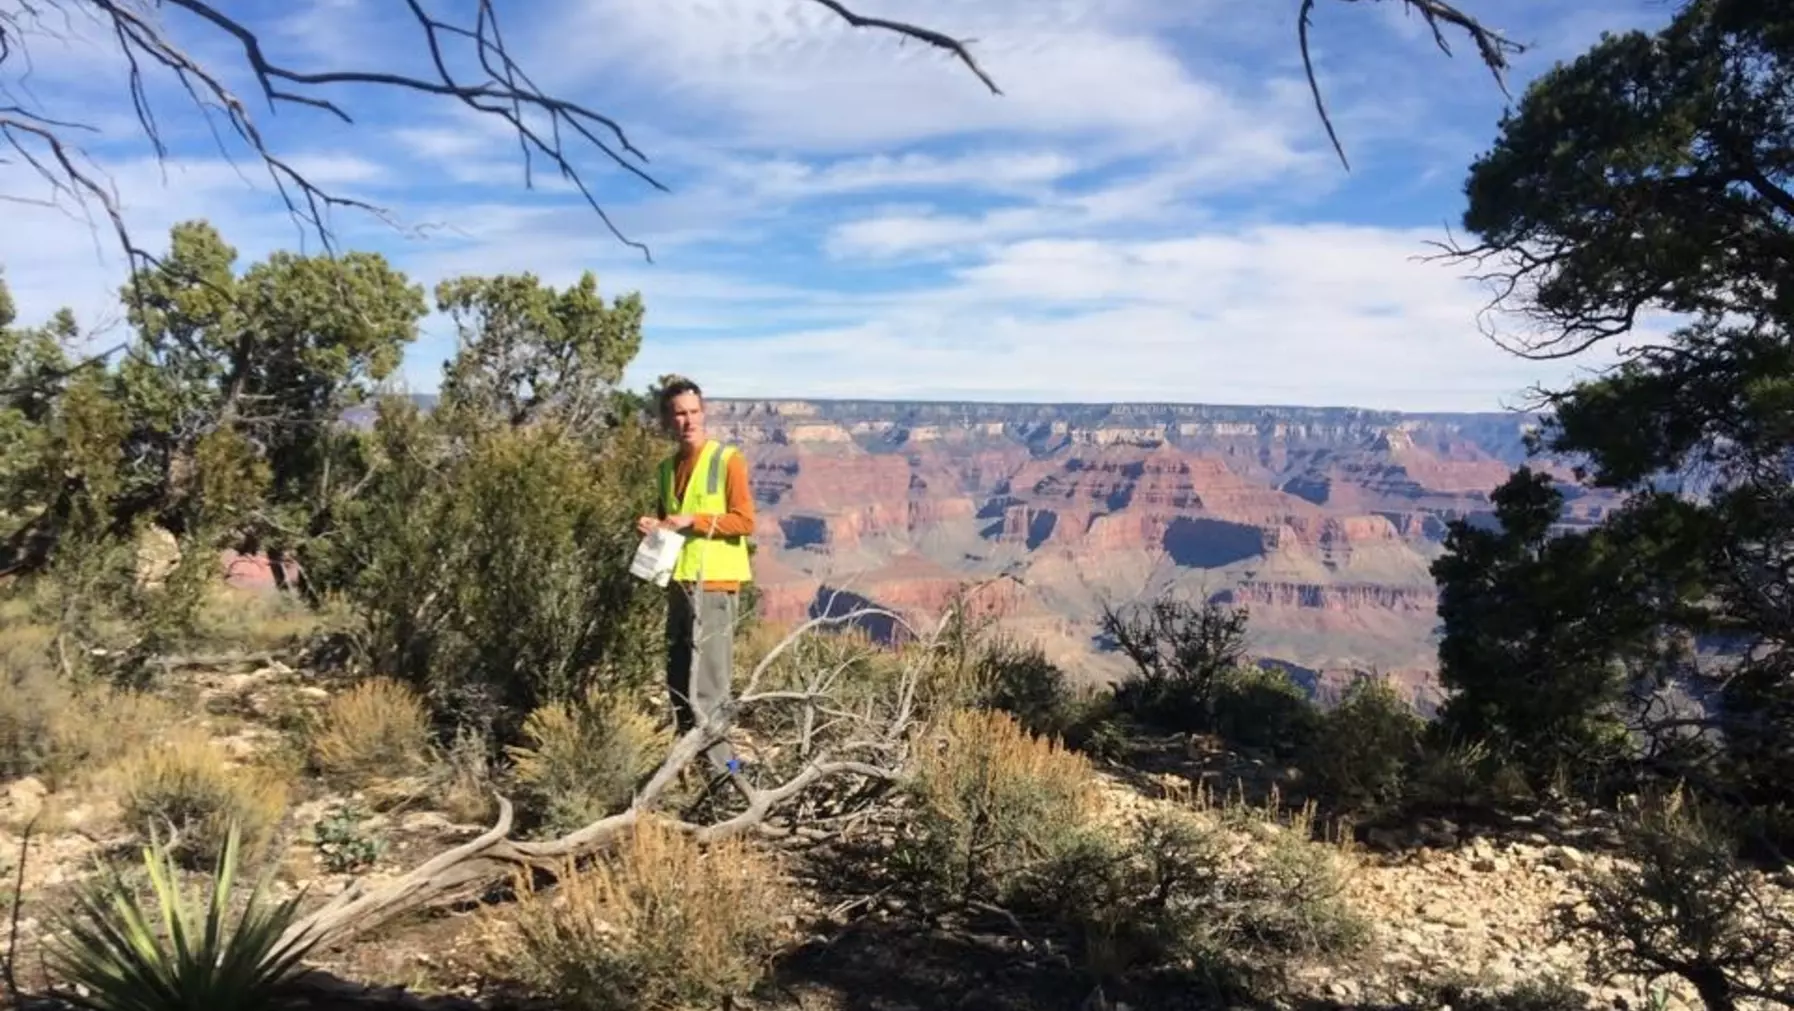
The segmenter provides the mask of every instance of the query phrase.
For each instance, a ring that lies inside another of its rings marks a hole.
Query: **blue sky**
[[[351,211],[334,216],[340,245],[381,251],[426,287],[448,276],[531,271],[560,286],[593,269],[607,294],[639,289],[648,304],[644,349],[627,380],[637,386],[668,370],[695,376],[713,395],[1314,404],[1421,410],[1492,410],[1520,403],[1526,388],[1602,362],[1536,363],[1506,355],[1478,331],[1485,294],[1455,267],[1419,260],[1461,215],[1464,168],[1492,141],[1505,98],[1460,36],[1449,59],[1398,2],[1320,4],[1314,46],[1318,72],[1353,167],[1348,173],[1331,151],[1300,72],[1292,0],[857,0],[856,9],[965,36],[1006,94],[994,97],[965,69],[917,45],[846,27],[810,0],[513,0],[499,4],[508,43],[541,85],[617,118],[671,193],[658,193],[588,150],[577,158],[589,184],[623,231],[653,248],[654,264],[616,240],[575,194],[548,174],[527,190],[515,141],[499,123],[437,99],[353,87],[323,91],[357,118],[351,127],[315,111],[248,102],[275,147],[335,192],[382,205],[403,228]],[[149,85],[171,155],[160,165],[135,124],[117,52],[77,19],[74,44],[33,37],[29,77],[17,60],[0,68],[0,93],[97,128],[82,146],[115,187],[138,238],[160,248],[171,223],[201,216],[214,222],[249,262],[278,247],[314,249],[240,145],[220,146],[169,77]],[[55,207],[0,202],[0,264],[28,321],[68,304],[95,330],[116,329],[121,256],[66,197]],[[393,0],[226,1],[221,8],[258,29],[272,58],[302,69],[425,69],[419,30]],[[1464,6],[1533,48],[1516,58],[1512,89],[1611,30],[1660,25],[1671,13],[1662,0],[1465,0]],[[159,15],[171,37],[253,99],[230,39],[165,5]],[[455,338],[447,320],[432,314],[403,366],[406,386],[432,391]],[[54,196],[17,161],[0,165],[0,195],[43,200]],[[444,17],[470,24],[471,1],[428,5]]]

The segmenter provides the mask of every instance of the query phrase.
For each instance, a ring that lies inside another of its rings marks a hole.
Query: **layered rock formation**
[[[1524,434],[1532,419],[1518,414],[1410,415],[1349,409],[1130,404],[1060,405],[711,400],[708,417],[717,434],[746,448],[761,511],[759,575],[767,617],[791,622],[853,601],[881,605],[916,621],[930,620],[963,582],[1005,575],[985,590],[1004,620],[1049,642],[1055,655],[1100,676],[1117,672],[1092,646],[1100,605],[1172,590],[1231,601],[1249,608],[1256,651],[1301,670],[1322,696],[1336,695],[1358,671],[1377,670],[1400,679],[1424,709],[1431,694],[1436,596],[1428,568],[1452,519],[1487,520],[1489,492],[1525,459]],[[1573,487],[1573,521],[1598,520],[1612,499]],[[1566,485],[1573,480],[1567,465],[1547,464]]]

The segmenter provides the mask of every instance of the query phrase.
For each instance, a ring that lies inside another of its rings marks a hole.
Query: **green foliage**
[[[1725,825],[1729,814],[1676,792],[1646,800],[1629,818],[1622,833],[1626,862],[1610,870],[1583,874],[1584,904],[1562,908],[1560,925],[1568,934],[1589,936],[1597,942],[1589,947],[1591,968],[1601,973],[1624,972],[1653,980],[1667,974],[1679,975],[1693,986],[1709,1011],[1724,1011],[1760,1003],[1794,1007],[1794,920],[1762,879],[1742,862],[1735,833]]]
[[[325,574],[363,618],[371,660],[380,668],[419,685],[440,712],[502,742],[514,741],[524,715],[549,702],[579,699],[596,683],[621,688],[644,683],[659,669],[659,598],[627,572],[626,561],[634,543],[632,520],[650,507],[657,445],[635,425],[623,425],[597,445],[549,421],[457,438],[407,405],[386,404],[374,431],[374,473],[359,498],[342,509],[342,531]]]
[[[55,915],[56,927],[67,936],[50,943],[50,965],[62,979],[85,988],[86,994],[62,994],[63,999],[95,1011],[187,1011],[196,1007],[224,1011],[260,1011],[297,972],[311,945],[303,940],[282,942],[282,935],[295,920],[301,896],[269,905],[262,881],[252,889],[240,913],[232,908],[239,860],[238,834],[233,826],[213,870],[211,895],[198,910],[178,882],[178,871],[168,853],[159,847],[145,847],[142,858],[157,906],[144,910],[135,889],[114,869],[80,889],[71,908]]]
[[[58,391],[63,432],[52,421],[41,439],[72,463],[25,485],[41,501],[43,536],[59,536],[66,511],[83,506],[106,518],[115,534],[150,519],[183,536],[205,531],[223,537],[295,545],[336,490],[329,464],[342,438],[332,431],[338,415],[393,369],[425,310],[421,292],[374,254],[308,257],[278,252],[239,276],[233,272],[236,254],[208,224],[190,221],[172,229],[170,252],[152,269],[139,273],[125,300],[136,337],[116,368],[87,370]]]
[[[0,432],[9,447],[0,477],[0,571],[46,573],[68,591],[60,622],[66,634],[94,645],[91,613],[110,607],[140,631],[132,649],[153,653],[190,634],[204,584],[214,576],[218,548],[267,549],[279,560],[328,532],[330,508],[354,486],[353,436],[338,426],[339,415],[393,370],[425,309],[421,292],[374,254],[307,257],[280,252],[236,275],[236,254],[208,224],[189,221],[173,228],[168,254],[135,276],[124,301],[134,333],[121,357],[71,370],[67,348],[78,337],[75,321],[64,311],[42,330],[22,331],[0,325]],[[174,534],[182,562],[147,588],[137,569],[138,540],[156,530]]]
[[[1006,902],[1030,886],[1028,874],[1038,863],[1077,845],[1097,802],[1094,786],[1086,760],[1052,742],[1027,734],[1006,712],[959,710],[945,715],[918,760],[908,788],[917,810],[894,856],[894,865],[923,898],[951,907],[983,902]]]
[[[1724,312],[1785,313],[1789,294],[1778,285],[1748,284],[1780,269],[1790,222],[1786,186],[1791,98],[1786,11],[1779,5],[1746,0],[1696,0],[1684,6],[1666,29],[1654,35],[1636,31],[1606,36],[1586,54],[1541,75],[1502,123],[1499,141],[1471,168],[1464,225],[1495,250],[1530,249],[1528,305],[1572,341],[1625,330],[1645,306],[1704,317]]]
[[[1001,636],[984,644],[978,656],[974,676],[980,705],[1008,712],[1030,733],[1042,736],[1063,736],[1077,717],[1074,700],[1064,672],[1049,660],[1039,643],[1024,644],[1006,636]]]
[[[1342,855],[1334,847],[1309,841],[1303,817],[1288,827],[1260,813],[1231,809],[1214,816],[1173,808],[1139,814],[1113,829],[1092,827],[1068,835],[1062,845],[1025,876],[1013,902],[1022,913],[1049,920],[1070,935],[1087,968],[1100,977],[1117,978],[1132,973],[1182,969],[1218,998],[1243,998],[1287,982],[1286,971],[1301,963],[1337,958],[1361,948],[1369,929],[1342,899]]]
[[[1693,0],[1662,31],[1608,36],[1578,59],[1542,75],[1503,124],[1498,142],[1470,170],[1465,226],[1480,240],[1469,252],[1493,268],[1513,307],[1548,329],[1537,350],[1565,356],[1628,330],[1646,313],[1677,313],[1683,325],[1666,339],[1622,352],[1620,367],[1548,397],[1551,413],[1536,445],[1578,458],[1586,480],[1630,493],[1628,505],[1593,532],[1557,547],[1521,549],[1516,539],[1459,538],[1462,555],[1442,576],[1467,605],[1479,581],[1527,593],[1532,651],[1460,611],[1457,668],[1472,680],[1490,682],[1497,664],[1540,662],[1540,671],[1513,668],[1514,698],[1552,682],[1545,699],[1580,732],[1597,700],[1611,698],[1610,667],[1657,651],[1658,625],[1682,636],[1704,635],[1739,660],[1715,685],[1653,660],[1657,681],[1671,673],[1717,689],[1703,724],[1721,735],[1696,748],[1680,740],[1658,769],[1677,767],[1746,808],[1787,810],[1785,779],[1794,762],[1794,629],[1784,596],[1794,537],[1794,488],[1787,479],[1794,442],[1794,290],[1786,282],[1787,251],[1794,242],[1794,23],[1785,5],[1739,0]],[[1500,708],[1465,704],[1457,710],[1471,724],[1503,722]],[[1641,719],[1636,729],[1655,746],[1669,729]],[[1485,633],[1493,651],[1485,662],[1469,657]],[[1533,491],[1531,506],[1535,515],[1553,512]]]
[[[1213,708],[1213,728],[1224,740],[1241,747],[1266,749],[1281,754],[1293,754],[1304,747],[1313,733],[1320,713],[1307,693],[1284,668],[1261,664],[1242,664],[1223,673],[1218,682]]]
[[[1489,741],[1504,755],[1523,763],[1538,784],[1561,774],[1597,775],[1626,757],[1625,703],[1629,689],[1675,662],[1675,642],[1661,634],[1667,606],[1682,592],[1670,551],[1646,550],[1644,541],[1617,524],[1584,533],[1556,533],[1564,498],[1547,474],[1523,468],[1492,494],[1499,530],[1484,530],[1462,520],[1451,523],[1444,554],[1432,567],[1440,588],[1439,613],[1445,627],[1439,649],[1441,682],[1453,693],[1439,714],[1446,731],[1462,738]]]
[[[1350,810],[1381,810],[1400,803],[1421,756],[1426,725],[1404,698],[1383,678],[1361,678],[1352,684],[1339,704],[1319,718],[1313,737],[1300,758],[1305,785],[1312,794],[1325,798],[1333,805]]]
[[[314,824],[313,841],[324,867],[331,873],[352,873],[372,866],[386,849],[386,839],[365,830],[363,824],[371,815],[359,805],[352,803],[336,803]]]
[[[439,713],[497,744],[516,742],[524,716],[546,704],[583,698],[595,684],[625,689],[653,678],[660,659],[659,597],[627,573],[635,517],[652,510],[654,466],[665,450],[610,386],[639,344],[640,306],[634,295],[605,308],[589,276],[575,289],[559,294],[525,278],[460,278],[438,288],[439,303],[455,313],[462,335],[436,413],[426,416],[407,400],[384,400],[362,451],[367,474],[355,499],[341,504],[335,515],[340,534],[313,556],[314,580],[343,594],[362,618],[373,663],[422,687]]]
[[[1225,680],[1245,659],[1248,612],[1209,599],[1199,605],[1167,595],[1148,604],[1120,610],[1104,605],[1101,629],[1134,664],[1134,673],[1116,689],[1116,706],[1144,722],[1170,730],[1214,730],[1217,718],[1216,707]]]
[[[442,391],[444,410],[519,426],[549,412],[576,427],[617,416],[611,394],[640,347],[644,309],[639,293],[620,297],[607,306],[599,293],[595,276],[587,270],[576,285],[560,293],[541,285],[534,275],[456,278],[437,285],[437,308],[450,314],[460,335],[461,351],[445,370]]]

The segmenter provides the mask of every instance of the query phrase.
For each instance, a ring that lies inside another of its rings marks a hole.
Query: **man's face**
[[[684,446],[695,447],[702,444],[704,437],[704,419],[702,399],[698,394],[687,391],[674,397],[667,403],[667,424],[671,432]]]

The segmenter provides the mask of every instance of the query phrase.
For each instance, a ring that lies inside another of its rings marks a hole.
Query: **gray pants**
[[[730,699],[733,664],[733,642],[739,595],[733,592],[698,589],[674,583],[669,585],[666,632],[668,689],[674,706],[677,730],[682,734],[694,727],[697,714],[708,717]],[[726,739],[711,746],[706,753],[711,764],[721,771],[735,754]]]

